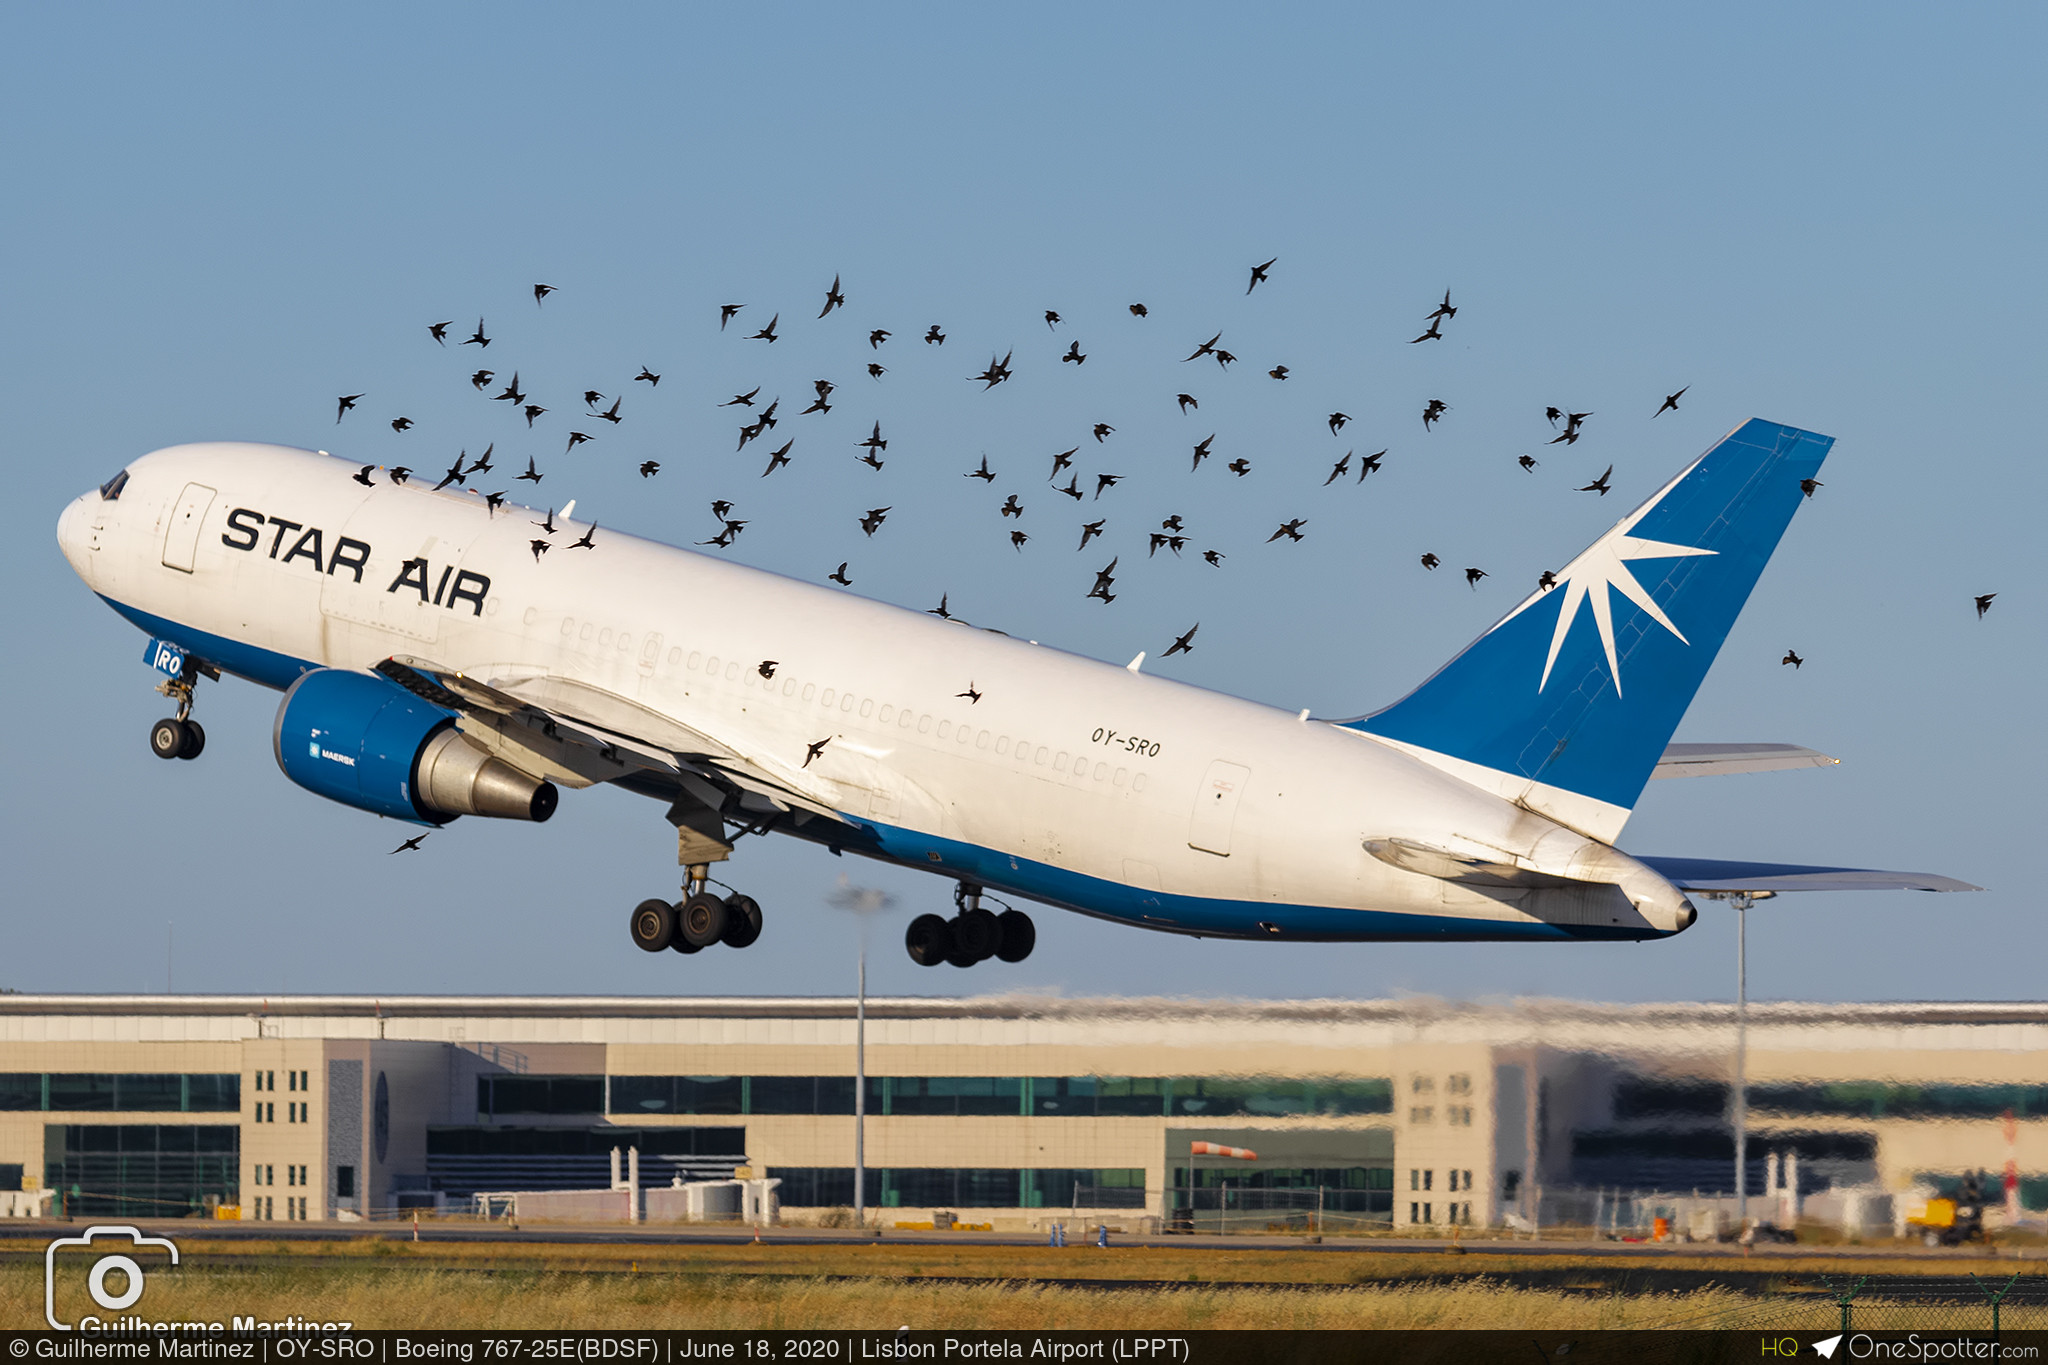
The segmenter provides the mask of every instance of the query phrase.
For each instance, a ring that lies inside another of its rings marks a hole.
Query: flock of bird
[[[1125,481],[1125,474],[1108,470],[1086,472],[1076,464],[1089,440],[1106,455],[1117,427],[1100,420],[1072,447],[1053,454],[1047,482],[1053,495],[1093,506]],[[622,395],[586,388],[565,436],[564,457],[597,439],[598,422],[616,427],[628,420]],[[780,397],[761,402],[764,383],[713,405],[742,410],[735,452],[780,436]],[[518,369],[492,394],[501,374],[480,364],[468,378],[471,388],[511,407],[530,430],[553,410],[525,393]],[[746,303],[725,303],[718,308],[717,329],[770,347],[783,338],[779,310],[757,329],[745,331]],[[1388,448],[1361,455],[1354,447],[1332,462],[1321,488],[1343,479],[1360,485],[1385,466]],[[721,496],[709,505],[718,530],[696,544],[721,551],[734,545],[749,524],[732,499]],[[1183,516],[1176,512],[1146,531],[1146,559],[1164,550],[1178,559],[1194,542]],[[1546,406],[1550,445],[1576,446],[1596,413]],[[494,442],[472,463],[464,448],[432,486],[462,485],[494,471]],[[1008,544],[1020,554],[1035,535],[1024,526],[1025,509],[1019,493],[1010,492],[997,510]],[[879,474],[888,462],[889,440],[879,419],[848,454],[857,463]],[[1242,480],[1254,467],[1246,455],[1222,460],[1214,432],[1191,445],[1191,475],[1213,456],[1229,474]],[[1460,310],[1447,289],[1409,345],[1441,341]],[[1210,360],[1226,372],[1238,360],[1219,329],[1180,360],[1183,365]],[[890,369],[880,360],[896,334],[876,326],[865,333],[869,354],[862,361],[870,380],[880,382]],[[1014,349],[964,378],[987,392],[1013,380]],[[1113,604],[1122,552],[1096,571],[1084,598]],[[814,398],[797,415],[798,419],[832,413],[841,386],[826,377],[810,381]],[[1301,543],[1313,518],[1295,515],[1279,522],[1263,543]],[[880,532],[896,505],[887,503],[865,509],[852,519],[865,539]],[[793,466],[796,437],[790,436],[768,452],[760,479]],[[558,543],[552,509],[528,543],[537,563]],[[815,321],[822,322],[848,305],[841,279],[835,274]],[[1429,434],[1452,412],[1448,403],[1432,397],[1420,410],[1421,426]],[[1098,516],[1079,524],[1078,552],[1106,533],[1110,517]],[[455,342],[458,347],[475,346],[480,362],[493,341],[481,316],[472,334]],[[1612,490],[1613,464],[1575,491],[1603,497]],[[992,486],[1000,477],[985,455],[962,476]],[[1246,296],[1268,282],[1277,257],[1250,268]],[[1058,364],[1084,366],[1089,358],[1079,339],[1070,338]],[[1174,638],[1164,655],[1191,653],[1199,621]],[[1678,411],[1690,384],[1665,395],[1651,418]],[[545,476],[531,455],[511,481],[539,484]],[[1330,435],[1337,438],[1354,419],[1340,409],[1322,419]],[[430,341],[447,349],[454,321],[428,323]],[[644,383],[652,393],[663,375],[644,365],[622,387]],[[1183,389],[1172,400],[1182,416],[1200,411],[1200,398]],[[335,421],[341,423],[366,395],[360,392],[338,397]],[[508,490],[486,491],[480,480],[474,490],[496,516]],[[948,333],[935,322],[920,337],[925,347],[944,347]],[[597,527],[592,523],[567,549],[595,549]],[[1203,563],[1220,569],[1227,555],[1213,546],[1198,551]],[[1464,580],[1475,590],[1491,573],[1475,565],[1463,569]],[[383,470],[384,478],[402,485],[415,471],[396,464]],[[847,558],[825,577],[842,586],[852,586]],[[1285,384],[1293,371],[1278,362],[1264,372],[1271,381]],[[636,463],[641,478],[656,478],[663,466],[656,459]],[[1066,321],[1056,309],[1042,313],[1047,329],[1056,334]],[[1527,453],[1515,457],[1520,470],[1534,475],[1542,462]],[[403,435],[416,425],[403,415],[388,419],[392,432]],[[1425,571],[1435,571],[1445,561],[1428,550],[1417,560]],[[537,283],[531,291],[537,309],[557,289]],[[1148,305],[1137,301],[1126,306],[1133,320],[1150,318]],[[355,478],[374,486],[379,466],[363,465]],[[954,620],[945,593],[929,614]],[[1545,570],[1536,580],[1539,591],[1556,586],[1555,573]],[[1974,599],[1979,619],[1989,610],[1995,592]],[[1789,649],[1781,663],[1798,668],[1805,660]],[[1800,486],[1808,499],[1823,485],[1810,478]]]

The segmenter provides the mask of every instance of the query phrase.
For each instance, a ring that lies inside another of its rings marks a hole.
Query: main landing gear
[[[656,898],[643,901],[632,912],[629,927],[634,944],[650,954],[667,949],[691,955],[718,943],[742,949],[758,940],[763,920],[761,908],[754,898],[738,893],[723,897],[711,891],[704,865],[690,866],[685,898],[673,904]]]
[[[202,725],[190,718],[198,674],[189,655],[179,675],[160,684],[156,690],[178,703],[175,718],[160,719],[150,728],[150,750],[161,759],[196,759],[204,749],[206,738]]]
[[[1035,927],[1029,915],[1008,907],[1000,915],[981,907],[982,887],[962,881],[955,890],[956,914],[950,921],[933,914],[920,915],[911,922],[906,933],[906,947],[912,960],[922,966],[934,966],[944,961],[963,969],[992,957],[1008,963],[1022,962],[1035,947]]]

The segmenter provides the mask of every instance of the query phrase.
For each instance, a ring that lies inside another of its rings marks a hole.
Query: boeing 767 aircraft
[[[1787,744],[1670,745],[1674,731],[1833,442],[1810,432],[1752,419],[1690,464],[1406,698],[1358,719],[1318,720],[690,552],[560,517],[540,540],[527,513],[465,491],[405,483],[325,454],[264,444],[196,443],[147,454],[63,510],[57,539],[86,585],[150,638],[146,653],[178,710],[150,733],[160,758],[196,758],[205,734],[191,714],[198,682],[231,674],[283,692],[273,729],[276,763],[300,787],[359,810],[432,827],[462,816],[545,821],[563,790],[608,782],[659,801],[677,832],[684,896],[644,900],[629,916],[633,942],[648,952],[748,946],[762,929],[758,903],[713,892],[707,874],[742,835],[781,832],[955,880],[956,915],[916,917],[906,943],[919,964],[1023,960],[1036,938],[1028,915],[983,907],[984,890],[1166,932],[1239,939],[1377,941],[1657,939],[1696,920],[1689,894],[1755,896],[1810,888],[1974,890],[1942,876],[1630,855],[1614,846],[1648,779],[1833,762]]]

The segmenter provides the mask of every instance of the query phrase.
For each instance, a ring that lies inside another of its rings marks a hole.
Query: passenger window
[[[861,701],[859,715],[864,719],[869,718],[874,713],[874,704],[871,699],[864,699]]]
[[[889,705],[883,705],[877,717],[879,724],[886,725],[894,720],[895,708]]]
[[[829,710],[834,704],[836,697],[836,689],[826,688],[819,698],[821,706]]]
[[[700,667],[703,657],[701,651],[692,651],[689,656],[686,665],[690,671],[694,671]]]
[[[932,718],[928,713],[920,716],[917,727],[920,734],[929,733],[932,728]]]

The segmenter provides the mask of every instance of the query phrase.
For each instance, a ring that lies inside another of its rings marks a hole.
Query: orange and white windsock
[[[1238,1159],[1248,1161],[1257,1159],[1257,1153],[1250,1149],[1235,1147],[1204,1141],[1191,1142],[1191,1155],[1206,1155]]]

